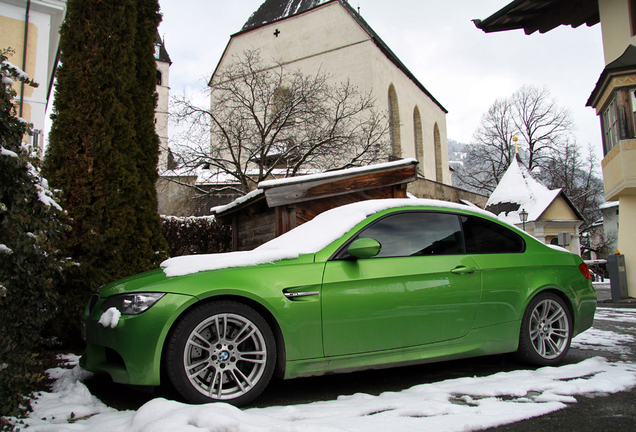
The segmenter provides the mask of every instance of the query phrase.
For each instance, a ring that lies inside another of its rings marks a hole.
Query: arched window
[[[402,156],[400,130],[400,119],[397,95],[394,86],[391,84],[389,88],[388,96],[389,108],[389,120],[391,144],[391,156],[399,158]]]
[[[434,128],[434,137],[435,155],[436,177],[436,181],[443,184],[443,174],[442,155],[441,140],[439,130],[437,123],[435,123]]]
[[[415,148],[415,152],[416,158],[419,162],[419,169],[423,176],[424,174],[424,170],[423,166],[424,160],[423,139],[422,130],[422,125],[420,112],[418,107],[416,106],[413,113],[414,136]]]
[[[156,73],[157,82],[157,86],[161,86],[162,84],[162,75],[161,71],[157,70]]]

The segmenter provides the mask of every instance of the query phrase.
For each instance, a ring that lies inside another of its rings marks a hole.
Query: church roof
[[[305,13],[317,7],[330,3],[340,3],[344,8],[368,35],[385,56],[393,63],[423,92],[446,113],[449,113],[418,80],[369,25],[354,8],[352,8],[346,0],[265,0],[258,10],[252,14],[240,32],[231,36],[234,37],[262,26]]]
[[[291,16],[301,13],[313,8],[318,5],[325,2],[325,0],[266,0],[250,17],[243,27],[242,31],[254,28]]]
[[[563,192],[562,189],[550,190],[533,177],[529,170],[515,158],[488,200],[485,209],[495,214],[509,223],[514,224],[520,223],[519,213],[524,209],[528,214],[528,222],[537,221],[558,197],[562,196],[581,220],[584,218]]]
[[[162,39],[158,31],[156,32],[155,51],[155,59],[161,61],[166,62],[171,64],[172,63],[169,55],[165,47],[164,41]]]

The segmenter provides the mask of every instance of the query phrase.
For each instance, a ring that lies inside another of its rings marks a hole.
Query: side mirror
[[[381,246],[379,242],[373,239],[369,238],[362,238],[354,241],[348,246],[347,252],[352,256],[358,259],[365,259],[370,258],[375,256],[380,252]]]

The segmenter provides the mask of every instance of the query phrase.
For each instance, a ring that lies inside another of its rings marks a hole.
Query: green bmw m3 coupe
[[[241,406],[259,396],[275,373],[286,379],[331,373],[432,362],[515,351],[520,359],[537,365],[556,365],[565,358],[573,337],[592,326],[597,298],[588,269],[579,256],[561,248],[548,246],[487,212],[467,206],[433,200],[391,199],[365,201],[333,209],[252,251],[178,257],[166,260],[159,269],[108,284],[92,297],[83,318],[87,348],[80,365],[89,371],[109,373],[116,383],[146,386],[158,386],[166,376],[183,397],[194,403],[222,401]]]

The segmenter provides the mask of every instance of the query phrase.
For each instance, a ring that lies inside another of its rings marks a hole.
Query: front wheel
[[[521,330],[517,355],[522,361],[543,366],[555,365],[561,362],[567,354],[570,344],[572,332],[572,321],[569,310],[564,301],[554,293],[543,293],[536,296],[530,303],[524,314],[521,326]]]
[[[274,336],[266,321],[253,309],[243,304],[231,301],[219,301],[200,305],[188,312],[176,325],[168,340],[166,363],[168,375],[176,390],[191,403],[204,403],[222,401],[239,406],[250,402],[262,392],[272,377],[276,360],[276,350]]]

